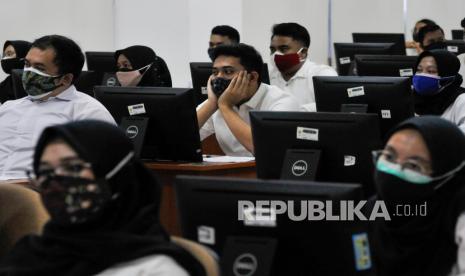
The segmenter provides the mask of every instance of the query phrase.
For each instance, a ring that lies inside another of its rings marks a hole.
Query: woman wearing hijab
[[[35,182],[40,191],[41,199],[51,218],[45,225],[42,236],[28,236],[19,241],[8,256],[0,263],[0,275],[171,275],[175,276],[194,275],[205,275],[203,267],[188,253],[172,243],[160,224],[159,218],[160,188],[153,176],[134,155],[132,143],[121,130],[107,123],[98,121],[81,121],[50,127],[44,130],[36,147],[33,164]]]
[[[424,116],[411,118],[397,126],[391,133],[384,149],[374,154],[376,162],[375,181],[378,199],[384,200],[389,211],[391,220],[378,221],[374,223],[374,230],[371,238],[377,266],[380,276],[390,275],[403,276],[427,275],[436,276],[457,275],[465,272],[464,260],[465,252],[460,253],[457,249],[465,250],[465,231],[457,226],[465,224],[465,217],[461,217],[465,209],[465,136],[454,124],[436,116]]]
[[[19,40],[13,40],[11,41],[7,41],[4,43],[2,59],[1,60],[1,65],[4,72],[10,76],[6,77],[0,84],[0,103],[4,103],[6,101],[15,99],[13,88],[12,78],[10,74],[13,69],[24,69],[24,59],[31,46],[30,42]]]
[[[151,48],[144,46],[136,45],[115,52],[115,59],[117,62],[117,67],[118,71],[116,74],[118,80],[122,86],[143,86],[166,87],[171,87],[172,83],[170,73],[166,64],[162,58],[157,56]]]
[[[463,80],[462,76],[458,73],[460,68],[460,63],[457,57],[453,54],[445,50],[435,50],[431,51],[426,51],[421,54],[417,60],[416,72],[413,78],[415,113],[419,115],[437,115],[454,123],[465,133],[465,89],[460,86]]]

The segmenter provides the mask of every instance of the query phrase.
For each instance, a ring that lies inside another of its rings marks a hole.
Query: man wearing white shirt
[[[37,140],[44,128],[51,125],[65,123],[71,121],[86,119],[95,119],[115,123],[110,113],[98,101],[87,95],[77,91],[73,84],[81,72],[84,62],[84,56],[78,45],[68,38],[56,35],[41,37],[34,42],[25,59],[25,66],[23,76],[23,85],[28,95],[23,98],[7,102],[0,106],[0,180],[15,179],[21,179],[26,177],[26,172],[31,166],[33,151]]]
[[[212,53],[213,61],[213,73],[208,82],[208,99],[197,108],[197,114],[201,140],[215,133],[219,144],[225,154],[235,156],[253,156],[253,145],[249,114],[250,110],[285,111],[296,111],[300,107],[294,97],[276,87],[261,83],[261,74],[263,63],[261,56],[253,47],[243,44],[225,45],[217,47]]]
[[[270,83],[294,95],[302,106],[302,109],[308,111],[316,111],[312,76],[337,76],[336,72],[332,67],[311,62],[308,58],[308,54],[310,45],[310,36],[307,30],[302,26],[296,23],[281,23],[273,26],[270,48],[271,54],[271,61],[272,67],[270,71]]]

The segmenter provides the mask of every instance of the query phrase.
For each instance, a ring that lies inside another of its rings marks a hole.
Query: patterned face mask
[[[109,201],[111,196],[108,184],[104,181],[92,180],[83,178],[67,176],[56,176],[47,178],[41,185],[41,195],[43,204],[49,213],[54,223],[64,225],[84,223],[98,216],[108,200]]]
[[[62,75],[54,76],[49,75],[38,70],[32,67],[24,68],[22,79],[23,87],[26,92],[31,98],[36,100],[45,97],[51,93],[57,88],[63,84],[56,85],[55,80],[63,76]]]

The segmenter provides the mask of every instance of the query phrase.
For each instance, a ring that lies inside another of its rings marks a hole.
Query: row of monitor
[[[317,113],[301,112],[264,112],[256,111],[250,113],[258,177],[263,178],[280,178],[287,150],[291,149],[304,150],[309,149],[322,151],[315,180],[336,181],[345,182],[350,181],[364,184],[367,195],[372,193],[372,172],[371,151],[382,147],[381,139],[393,126],[414,115],[413,102],[409,79],[398,77],[314,77]],[[119,125],[128,118],[141,117],[148,118],[144,141],[140,146],[142,159],[187,161],[202,161],[202,155],[197,123],[195,95],[192,89],[139,87],[116,87],[96,86],[95,96],[110,112]],[[367,114],[342,112],[361,105]],[[299,129],[305,131],[316,131],[317,135],[296,135]],[[129,124],[125,121],[125,130],[129,132]],[[143,110],[138,113],[133,110]]]

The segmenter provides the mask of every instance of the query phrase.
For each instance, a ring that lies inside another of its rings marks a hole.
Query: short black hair
[[[214,61],[217,57],[222,56],[226,56],[239,58],[240,63],[249,73],[253,71],[257,72],[259,76],[258,78],[258,82],[260,85],[262,78],[263,60],[259,52],[253,47],[247,44],[239,43],[240,44],[228,45],[220,45],[214,48],[212,55]]]
[[[310,36],[306,28],[296,23],[291,22],[289,23],[282,23],[273,25],[272,30],[272,35],[271,39],[275,36],[285,36],[290,37],[295,40],[301,42],[305,47],[309,48],[311,40],[310,41]]]
[[[444,32],[442,28],[438,25],[434,24],[435,25],[426,25],[419,30],[418,35],[419,42],[422,48],[424,46],[423,43],[423,41],[427,33],[434,32],[438,30],[440,30],[444,35]]]
[[[240,36],[238,31],[234,28],[230,26],[226,25],[218,25],[213,28],[211,32],[211,35],[214,35],[227,36],[231,41],[235,43],[239,43],[240,41]]]
[[[423,19],[417,21],[416,24],[421,23],[423,23],[427,25],[437,25],[436,22],[435,22],[432,20],[427,18],[423,18]]]
[[[462,28],[465,28],[465,17],[463,20],[462,18],[461,24]]]
[[[73,74],[73,79],[72,83],[74,83],[79,76],[82,70],[84,63],[85,59],[81,49],[74,41],[66,37],[58,35],[48,35],[37,39],[33,42],[31,48],[37,48],[41,50],[53,49],[55,53],[54,63],[58,68],[60,74],[66,74],[70,73]]]

